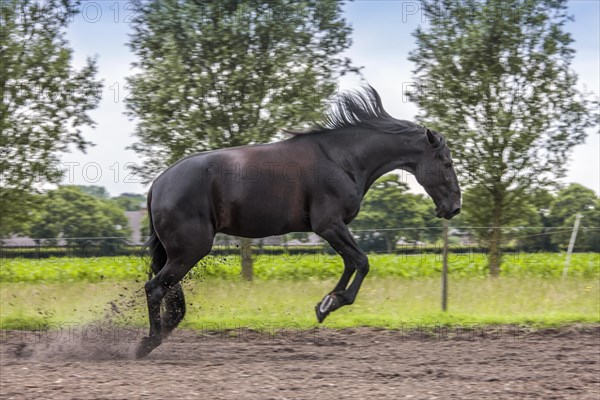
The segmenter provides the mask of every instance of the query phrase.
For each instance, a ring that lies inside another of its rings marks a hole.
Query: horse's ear
[[[433,134],[431,130],[427,129],[426,130],[426,135],[428,143],[434,148],[435,148],[439,147],[440,143],[440,141],[438,137],[434,134]]]

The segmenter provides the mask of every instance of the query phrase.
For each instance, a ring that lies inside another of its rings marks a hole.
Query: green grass
[[[145,280],[147,276],[147,262],[137,257],[124,256],[122,257],[23,259],[4,259],[0,261],[0,282],[100,282],[104,280]],[[342,260],[336,255],[319,254],[309,255],[261,255],[255,254],[255,276],[257,280],[281,279],[285,280],[336,279],[342,271]],[[376,254],[370,255],[371,268],[370,277],[419,279],[439,276],[441,269],[441,255],[423,253],[418,255],[386,255]],[[536,253],[508,253],[503,258],[502,275],[508,277],[540,277],[547,278],[560,277],[563,269],[565,257],[565,253]],[[204,259],[201,264],[192,270],[193,279],[216,278],[231,280],[239,280],[240,264],[238,257],[229,256],[223,257],[215,256]],[[487,260],[484,254],[451,254],[449,272],[452,277],[463,278],[485,277],[487,273]],[[573,255],[568,276],[590,279],[600,279],[600,253],[580,253]]]
[[[74,282],[78,281],[97,282],[106,279],[116,280],[141,279],[147,275],[147,264],[138,257],[125,256],[121,257],[81,258],[77,257],[26,259],[1,259],[0,264],[0,282]]]
[[[578,322],[587,323],[600,323],[600,284],[597,279],[570,278],[565,280],[554,278],[505,276],[496,279],[484,278],[455,278],[450,280],[449,312],[440,312],[440,284],[438,278],[405,279],[368,277],[355,304],[332,313],[324,323],[325,327],[337,328],[361,326],[374,326],[392,328],[415,325],[419,326],[481,324],[536,324],[542,326],[552,326]],[[286,280],[245,282],[210,278],[202,281],[188,280],[185,285],[189,313],[181,326],[200,329],[229,329],[239,327],[262,328],[308,328],[316,326],[314,306],[334,284],[335,280]],[[4,328],[51,328],[57,324],[79,324],[96,321],[146,327],[146,312],[140,282],[125,280],[120,282],[94,282],[46,283],[0,282],[0,325]]]
[[[486,258],[480,254],[455,254],[450,256],[450,306],[447,314],[439,311],[441,256],[432,254],[408,255],[370,255],[372,268],[355,305],[338,310],[326,320],[325,327],[374,326],[394,328],[409,324],[425,325],[487,323],[532,323],[544,325],[558,325],[576,322],[600,323],[600,257],[599,253],[573,254],[568,279],[560,279],[564,263],[564,254],[543,253],[539,254],[505,254],[501,278],[487,279]],[[37,260],[3,259],[0,268],[0,324],[5,328],[50,327],[54,324],[100,321],[144,327],[147,323],[142,286],[147,277],[147,264],[137,257],[104,257],[100,258],[53,258]],[[321,255],[255,256],[255,282],[249,283],[239,280],[239,260],[235,257],[209,257],[193,270],[186,282],[188,313],[183,325],[196,328],[269,327],[288,327],[307,328],[315,326],[314,306],[334,285],[343,267],[338,256]]]

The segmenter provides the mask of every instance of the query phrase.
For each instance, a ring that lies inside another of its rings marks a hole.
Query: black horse
[[[263,145],[246,146],[199,153],[183,158],[162,173],[154,182],[148,193],[148,209],[150,228],[151,269],[155,276],[145,284],[150,322],[150,334],[138,345],[137,356],[142,357],[151,352],[184,318],[185,302],[180,280],[210,251],[217,232],[243,237],[256,238],[293,232],[314,232],[326,240],[344,260],[344,270],[337,285],[316,307],[317,320],[321,323],[329,313],[343,306],[352,304],[369,269],[368,258],[356,243],[347,226],[357,215],[363,198],[374,181],[384,174],[395,169],[402,169],[414,174],[436,204],[437,216],[449,219],[460,212],[461,196],[449,149],[440,134],[410,122],[393,118],[384,110],[378,93],[368,86],[363,92],[341,94],[329,114],[308,132],[294,132],[290,139]],[[161,304],[165,307],[161,320]],[[353,282],[348,284],[355,272]]]

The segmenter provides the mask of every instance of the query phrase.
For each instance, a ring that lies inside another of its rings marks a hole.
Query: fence
[[[147,253],[143,245],[131,243],[130,238],[120,237],[89,237],[67,238],[16,238],[0,240],[0,258],[92,257],[143,255]],[[443,250],[442,232],[443,226],[438,227],[350,229],[359,244],[367,253],[410,254],[432,253],[441,254]],[[504,253],[550,251],[565,250],[574,229],[562,227],[537,227],[503,226],[500,251]],[[251,252],[256,255],[301,254],[330,254],[333,250],[315,234],[293,234],[254,240]],[[494,228],[490,227],[455,226],[448,229],[448,252],[453,253],[485,253],[488,248],[487,241],[478,233]],[[573,248],[574,252],[587,251],[600,252],[600,227],[580,226],[578,239]],[[224,235],[217,235],[212,251],[213,255],[236,255],[240,252],[238,239]]]
[[[436,254],[436,266],[441,261],[441,307],[444,312],[448,307],[448,274],[455,262],[455,268],[460,268],[457,258],[461,253],[470,258],[475,254],[487,251],[486,243],[476,240],[478,230],[488,230],[492,227],[430,227],[426,228],[388,228],[352,230],[353,234],[363,247],[367,247],[370,253],[389,253],[398,255],[423,254],[422,261],[426,255]],[[141,245],[131,244],[126,237],[82,237],[78,238],[53,238],[31,239],[27,241],[3,240],[0,247],[0,259],[20,258],[79,257],[97,258],[111,256],[144,256],[146,249]],[[314,236],[294,235],[274,237],[254,241],[252,251],[255,258],[283,254],[287,256],[282,260],[292,263],[298,262],[303,255],[314,255],[313,262],[330,261],[337,257],[329,246]],[[575,230],[562,227],[510,227],[502,227],[503,237],[500,249],[507,256],[524,258],[520,252],[525,251],[529,253],[545,249],[538,245],[546,243],[538,239],[556,238],[569,240],[576,237]],[[220,235],[212,251],[212,256],[226,256],[230,271],[232,264],[239,265],[241,258],[238,239]],[[578,240],[586,239],[586,235],[598,238],[600,227],[579,227],[580,234]],[[377,249],[382,244],[388,248],[390,237],[394,239],[392,248]],[[569,246],[570,250],[582,250],[572,240]],[[9,262],[3,272],[7,276],[11,275]],[[60,274],[69,274],[62,267],[58,267]],[[563,274],[568,272],[568,255]],[[84,266],[83,270],[86,275],[90,267]],[[215,264],[224,264],[223,259]],[[214,265],[218,269],[224,266]],[[402,261],[408,260],[402,256]],[[414,258],[408,262],[414,263]]]

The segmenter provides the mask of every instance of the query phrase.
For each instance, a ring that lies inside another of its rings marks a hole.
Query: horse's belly
[[[218,213],[217,230],[225,234],[256,238],[283,234],[296,231],[310,231],[310,223],[308,214],[300,197],[288,197],[283,199],[255,196],[230,203],[227,205],[223,204]]]

